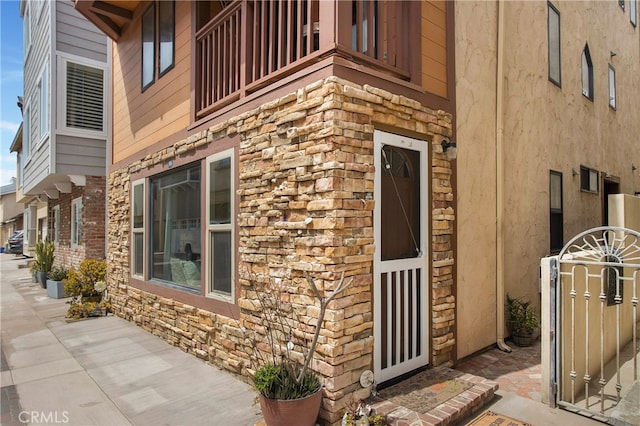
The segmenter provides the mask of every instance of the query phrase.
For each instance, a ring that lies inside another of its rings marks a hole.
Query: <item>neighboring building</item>
[[[527,298],[539,307],[540,258],[559,251],[572,237],[582,231],[608,223],[607,195],[615,193],[633,194],[640,191],[640,35],[636,0],[623,2],[561,1],[456,2],[456,129],[459,152],[457,163],[457,356],[463,357],[491,345],[507,334],[501,312],[504,294]]]
[[[443,144],[453,136],[454,90],[453,2],[342,2],[303,0],[281,2],[256,0],[195,2],[77,1],[75,7],[113,39],[113,154],[108,173],[108,286],[114,311],[182,349],[230,371],[249,375],[257,348],[244,338],[255,329],[260,314],[254,291],[275,280],[285,285],[294,308],[310,322],[317,316],[305,278],[309,276],[325,289],[334,287],[343,272],[354,284],[330,304],[313,368],[324,377],[325,399],[321,415],[326,422],[338,422],[347,401],[367,397],[370,391],[358,383],[362,371],[373,369],[379,384],[426,365],[450,364],[455,360],[454,229],[455,217],[451,161],[443,151]]]
[[[4,247],[10,237],[15,231],[22,230],[23,206],[16,203],[16,184],[15,180],[13,182],[7,185],[0,186],[0,246]]]
[[[106,163],[109,151],[110,132],[109,119],[110,108],[108,47],[107,38],[75,10],[72,1],[40,1],[20,0],[20,14],[23,19],[24,59],[23,137],[18,159],[20,196],[18,201],[25,205],[25,245],[33,246],[37,240],[48,237],[56,242],[56,262],[67,266],[76,265],[85,258],[105,258],[105,231]]]

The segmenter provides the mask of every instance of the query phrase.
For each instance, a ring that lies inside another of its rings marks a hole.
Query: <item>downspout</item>
[[[503,129],[503,90],[504,72],[503,67],[504,45],[504,7],[503,0],[497,0],[498,11],[497,34],[497,59],[496,82],[496,304],[497,318],[496,331],[498,349],[507,352],[513,351],[504,341],[505,312],[504,283],[504,174]]]

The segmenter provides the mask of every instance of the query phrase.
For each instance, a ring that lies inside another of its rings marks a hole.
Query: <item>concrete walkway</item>
[[[255,393],[250,385],[170,345],[133,324],[113,316],[70,322],[64,318],[68,306],[65,299],[50,299],[41,287],[32,281],[29,269],[20,269],[18,265],[26,265],[26,261],[9,254],[0,254],[0,306],[2,365],[0,381],[2,388],[2,425],[37,424],[100,425],[253,425],[261,419],[259,406],[254,404]]]

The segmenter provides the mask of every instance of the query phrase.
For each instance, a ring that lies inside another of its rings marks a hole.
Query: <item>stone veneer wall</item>
[[[354,280],[351,286],[329,305],[312,368],[323,376],[325,391],[321,416],[328,424],[337,422],[351,398],[360,399],[368,396],[369,390],[360,388],[359,377],[363,370],[372,368],[373,338],[372,294],[374,241],[373,226],[374,199],[373,130],[380,126],[422,134],[431,145],[432,239],[431,346],[433,365],[452,363],[453,333],[455,303],[452,288],[453,253],[452,248],[454,214],[450,163],[442,152],[441,139],[451,135],[451,116],[443,111],[433,111],[417,102],[370,86],[360,86],[335,77],[330,77],[219,124],[111,173],[109,179],[108,285],[116,314],[134,322],[182,349],[224,369],[247,376],[251,374],[254,345],[246,337],[247,330],[261,334],[259,305],[255,299],[256,286],[280,279],[288,292],[286,298],[306,323],[314,324],[319,311],[304,277],[309,274],[321,289],[330,290],[338,283],[342,273]],[[238,134],[240,141],[238,164],[240,203],[236,211],[239,228],[238,277],[242,290],[237,301],[242,318],[230,318],[140,290],[129,285],[130,175],[229,136]],[[308,336],[311,331],[300,326],[299,336]]]

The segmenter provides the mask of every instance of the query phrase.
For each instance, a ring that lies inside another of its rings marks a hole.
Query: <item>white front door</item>
[[[374,135],[374,156],[376,169],[374,195],[375,199],[374,226],[376,249],[374,260],[374,369],[376,380],[379,384],[426,365],[429,357],[428,332],[429,321],[428,300],[430,271],[429,266],[428,216],[427,212],[429,178],[428,169],[429,142],[375,130]]]

